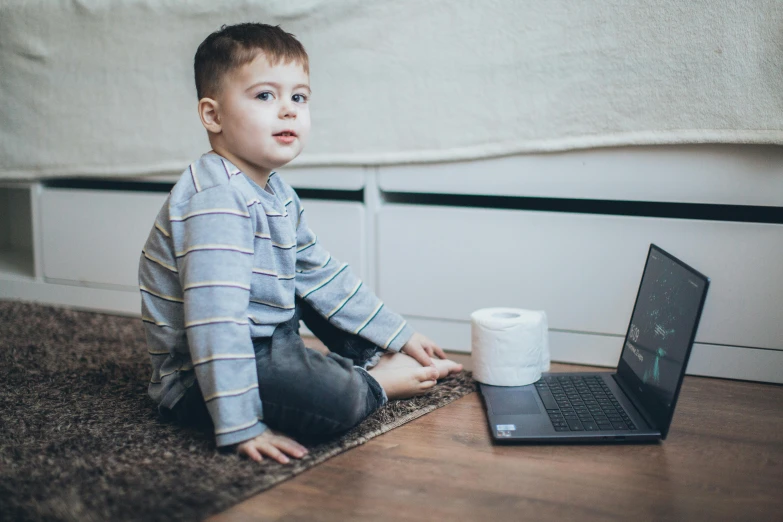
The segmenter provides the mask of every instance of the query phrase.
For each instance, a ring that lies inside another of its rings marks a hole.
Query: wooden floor
[[[476,520],[485,522],[527,520],[783,520],[783,386],[693,377],[686,377],[668,439],[660,444],[548,446],[533,445],[495,446],[491,440],[479,394],[472,394],[315,467],[210,519],[214,522],[262,520],[340,521],[351,520],[385,521]],[[578,371],[585,367],[555,364],[552,371]]]

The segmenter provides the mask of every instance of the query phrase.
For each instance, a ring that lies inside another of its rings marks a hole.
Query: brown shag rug
[[[443,381],[425,396],[389,403],[344,436],[310,447],[310,455],[287,467],[267,460],[260,465],[232,453],[217,452],[212,435],[161,421],[147,391],[150,368],[140,319],[84,312],[25,303],[0,301],[0,520],[62,520],[85,521],[128,520],[198,520],[221,511],[338,454],[474,391],[474,384],[467,372]]]

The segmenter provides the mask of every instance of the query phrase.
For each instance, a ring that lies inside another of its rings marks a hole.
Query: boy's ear
[[[216,100],[209,98],[203,98],[199,100],[198,110],[201,121],[204,127],[210,132],[216,134],[221,133],[222,127],[218,110],[218,103]]]

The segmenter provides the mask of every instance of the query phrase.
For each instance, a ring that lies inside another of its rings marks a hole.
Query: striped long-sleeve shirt
[[[276,326],[293,317],[296,295],[306,300],[314,309],[342,330],[356,333],[385,349],[398,351],[413,333],[402,317],[390,310],[356,276],[347,265],[330,256],[307,225],[306,215],[297,194],[279,175],[272,173],[265,191],[218,154],[207,153],[189,167],[176,183],[157,217],[141,255],[139,273],[143,319],[152,367],[149,395],[161,406],[171,408],[197,380],[213,422],[218,446],[234,444],[254,437],[265,431],[252,338],[271,336]]]

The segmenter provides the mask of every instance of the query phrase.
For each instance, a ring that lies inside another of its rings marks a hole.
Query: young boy
[[[284,464],[307,453],[306,448],[288,436],[309,438],[342,432],[357,424],[389,399],[410,397],[425,392],[437,379],[462,370],[436,344],[412,330],[400,316],[387,308],[348,268],[325,250],[307,224],[307,216],[295,191],[275,171],[301,153],[310,131],[308,57],[301,43],[278,27],[261,24],[243,24],[225,27],[207,37],[194,55],[199,114],[213,149],[185,170],[158,215],[141,255],[139,272],[142,313],[153,371],[149,392],[162,414],[178,421],[213,426],[218,447],[236,446],[237,452],[260,462],[266,455]],[[327,355],[305,347],[299,334],[300,318],[332,351]]]

